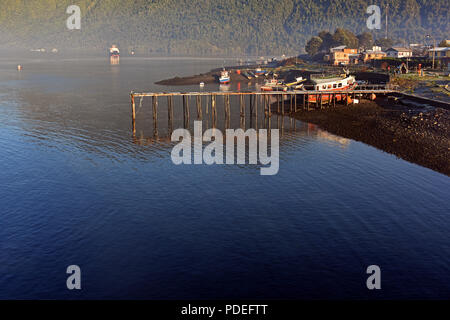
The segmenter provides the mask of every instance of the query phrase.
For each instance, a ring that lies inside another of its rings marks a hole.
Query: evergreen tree
[[[308,42],[305,48],[306,52],[311,56],[313,56],[318,53],[323,41],[321,38],[316,36],[316,37],[311,38]]]

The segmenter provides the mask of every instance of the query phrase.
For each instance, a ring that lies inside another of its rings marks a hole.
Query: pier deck
[[[214,123],[217,117],[217,98],[222,96],[225,119],[229,121],[231,112],[230,101],[232,97],[237,98],[240,111],[241,118],[245,118],[246,111],[246,107],[250,106],[250,115],[258,118],[258,104],[263,108],[264,117],[270,118],[274,109],[280,114],[297,112],[299,106],[306,110],[314,107],[321,108],[335,106],[337,102],[343,101],[347,105],[354,102],[356,98],[369,97],[375,94],[379,94],[384,95],[397,92],[386,85],[367,85],[360,88],[351,90],[329,91],[300,90],[284,91],[227,91],[205,92],[130,92],[131,102],[132,127],[133,133],[135,132],[136,110],[136,98],[140,98],[140,105],[142,105],[142,100],[146,97],[152,97],[152,105],[153,121],[156,126],[158,119],[158,98],[167,98],[167,108],[169,124],[170,127],[173,119],[174,98],[182,99],[183,108],[183,115],[185,123],[189,123],[190,113],[189,103],[191,98],[195,98],[197,113],[197,119],[202,119],[203,115],[203,109],[202,104],[205,104],[205,113],[208,114],[210,109],[210,113]]]
[[[360,85],[354,90],[322,90],[260,91],[227,91],[197,92],[131,92],[131,115],[133,135],[136,131],[136,98],[140,98],[139,104],[141,108],[144,97],[152,97],[152,115],[154,127],[157,127],[159,98],[166,98],[167,102],[163,106],[167,108],[168,125],[171,130],[174,117],[174,102],[181,99],[184,123],[188,127],[190,116],[190,103],[192,99],[196,106],[196,115],[198,120],[202,120],[204,114],[211,119],[214,127],[217,117],[217,108],[219,100],[225,117],[225,121],[229,122],[231,115],[231,99],[233,99],[234,110],[238,109],[241,120],[245,122],[246,114],[258,118],[258,112],[270,120],[273,112],[282,115],[296,113],[299,109],[308,111],[313,109],[335,107],[337,103],[354,104],[356,99],[366,98],[371,99],[378,95],[390,95],[407,98],[407,95],[397,90],[397,88],[389,85]],[[422,97],[420,102],[441,107],[443,103]]]

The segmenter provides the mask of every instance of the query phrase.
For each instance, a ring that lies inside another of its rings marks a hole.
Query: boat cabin
[[[323,91],[345,90],[353,86],[355,82],[355,78],[351,76],[343,78],[343,77],[328,78],[318,79],[311,79],[305,82],[304,88],[308,90]]]

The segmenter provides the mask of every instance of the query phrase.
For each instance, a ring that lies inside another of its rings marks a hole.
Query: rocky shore
[[[204,82],[205,84],[214,83],[219,83],[219,77],[220,71],[214,71],[214,70],[207,73],[190,76],[184,77],[177,77],[156,82],[156,84],[161,85],[177,86],[186,85],[197,85],[201,82]],[[245,83],[251,82],[255,83],[256,82],[261,82],[263,78],[259,77],[260,78],[253,78],[250,80],[245,77],[244,76],[233,71],[230,71],[230,83],[237,82],[247,82]]]
[[[327,109],[308,111],[300,111],[294,115],[300,120],[316,124],[323,129],[340,136],[363,142],[408,161],[421,165],[450,176],[450,111],[445,109],[428,107],[429,108],[414,108],[386,99],[377,99],[376,103],[368,100],[354,106],[340,106],[333,109]]]

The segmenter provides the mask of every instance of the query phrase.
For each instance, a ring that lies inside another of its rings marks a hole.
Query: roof
[[[438,52],[442,51],[446,51],[450,50],[450,47],[436,47],[428,50],[429,51],[436,51],[434,52],[440,51]]]
[[[346,48],[348,46],[344,45],[342,45],[337,47],[331,48],[330,47],[330,51],[335,50],[342,50]]]
[[[341,77],[334,77],[330,78],[324,78],[320,79],[316,78],[311,78],[310,81],[311,82],[315,84],[319,84],[333,82],[341,80],[343,80],[343,78]]]
[[[366,54],[386,54],[386,53],[382,51],[367,50],[362,53]]]
[[[408,52],[412,51],[411,49],[402,47],[393,47],[391,48],[390,48],[386,51],[391,51],[404,52]]]

